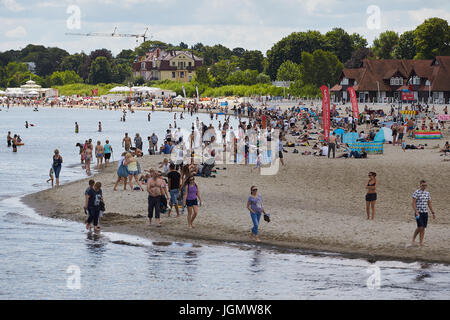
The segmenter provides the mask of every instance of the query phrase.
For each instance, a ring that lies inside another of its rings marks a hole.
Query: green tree
[[[238,56],[236,57],[240,57],[247,51],[244,48],[238,47],[236,49],[235,47],[232,51],[233,55]]]
[[[264,73],[261,73],[257,76],[256,81],[257,83],[264,84],[269,84],[271,83],[270,76],[268,76],[268,75]]]
[[[248,69],[253,70],[257,70],[259,74],[260,73],[262,72],[264,68],[263,64],[264,58],[263,54],[259,51],[257,50],[254,50],[250,51],[245,51],[241,56],[239,60],[240,68],[242,70],[246,70]]]
[[[160,41],[154,40],[156,41],[146,41],[144,42],[139,46],[135,49],[135,55],[139,56],[143,56],[144,55],[148,52],[152,50],[154,48],[159,48],[164,49],[168,48],[168,44],[165,43]]]
[[[77,75],[75,71],[71,70],[67,70],[63,71],[57,71],[53,73],[50,77],[50,81],[52,86],[58,85],[62,85],[78,83],[82,83],[83,79]]]
[[[373,47],[372,49],[375,55],[380,59],[393,59],[393,52],[394,48],[397,44],[399,39],[398,33],[391,31],[386,31],[381,33],[378,38],[374,39],[373,43]]]
[[[117,83],[124,83],[127,79],[131,77],[133,73],[132,68],[130,64],[116,64],[112,66],[112,82]]]
[[[232,62],[231,60],[221,60],[213,65],[210,69],[210,72],[213,77],[213,83],[212,83],[215,87],[224,85],[227,83],[227,79],[232,72],[236,71],[238,66],[236,62]]]
[[[297,64],[289,60],[286,60],[280,67],[277,72],[277,78],[275,78],[279,81],[294,81],[300,79],[301,79],[301,70],[300,65]]]
[[[354,45],[353,41],[351,37],[344,29],[340,28],[335,28],[325,34],[326,50],[332,52],[338,57],[340,61],[344,62],[350,59],[353,49],[353,45]]]
[[[368,43],[366,39],[357,33],[354,33],[350,35],[352,42],[353,51],[360,49],[366,48],[368,45]]]
[[[393,56],[396,59],[413,59],[416,55],[416,49],[414,41],[415,40],[414,31],[407,31],[402,34],[399,38],[397,45],[394,47]]]
[[[325,47],[325,37],[318,31],[310,31],[293,33],[276,43],[271,49],[267,51],[268,67],[267,72],[272,79],[276,79],[277,72],[282,63],[288,60],[298,64],[302,62],[302,52],[312,52],[318,49],[321,49]]]
[[[209,66],[210,66],[222,60],[226,60],[230,59],[233,55],[232,51],[228,48],[224,46],[219,44],[220,45],[209,46],[205,46],[203,51],[204,65]]]
[[[89,71],[88,82],[91,84],[106,83],[110,83],[112,78],[111,66],[110,63],[107,58],[103,56],[99,56],[91,63],[90,72]]]
[[[199,82],[197,83],[203,84],[208,86],[211,85],[211,84],[213,80],[211,76],[208,71],[208,68],[204,66],[203,66],[199,68],[198,68],[195,73],[194,82]]]
[[[439,18],[431,18],[426,20],[414,30],[414,42],[416,49],[416,59],[432,59],[436,56],[441,55],[450,55],[450,29],[447,21]]]
[[[343,68],[343,64],[339,60],[333,53],[321,50],[316,50],[311,54],[306,52],[302,53],[302,59],[303,61],[301,66],[302,80],[305,85],[310,84],[319,87],[323,85],[332,85],[336,83]]]
[[[374,55],[370,48],[360,48],[362,49],[358,49],[352,53],[352,57],[345,63],[345,68],[360,68],[362,64],[364,59],[373,59]]]

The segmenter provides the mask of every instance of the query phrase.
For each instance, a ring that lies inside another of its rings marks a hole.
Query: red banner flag
[[[401,96],[402,101],[413,101],[415,100],[414,96],[414,92],[403,92],[402,91]]]
[[[320,88],[322,92],[323,98],[323,113],[322,111],[323,117],[323,123],[324,137],[326,141],[328,141],[330,132],[330,100],[329,91],[328,87],[324,85]]]
[[[98,88],[94,89],[92,89],[92,96],[94,96],[98,95]]]
[[[348,93],[349,92],[352,105],[353,114],[353,118],[358,119],[359,119],[359,112],[358,101],[356,95],[355,89],[353,87],[349,87],[348,89]]]

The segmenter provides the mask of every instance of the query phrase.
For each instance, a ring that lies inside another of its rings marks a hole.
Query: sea
[[[118,160],[123,135],[127,131],[132,138],[137,132],[143,137],[145,150],[148,145],[146,137],[155,132],[161,140],[170,122],[173,126],[174,113],[152,112],[150,122],[147,118],[148,112],[140,111],[127,115],[125,122],[120,121],[122,111],[57,108],[40,108],[36,111],[26,107],[0,107],[0,299],[107,299],[196,300],[200,299],[241,300],[265,299],[278,300],[304,299],[361,300],[407,299],[422,300],[450,298],[450,266],[418,261],[410,263],[398,261],[371,261],[361,258],[348,258],[335,253],[297,250],[282,250],[275,247],[263,247],[229,242],[222,245],[196,244],[181,242],[161,242],[125,234],[106,232],[97,235],[87,232],[81,223],[41,216],[20,200],[25,195],[49,188],[47,181],[54,149],[58,148],[64,159],[61,184],[87,177],[80,164],[79,150],[74,146],[92,137],[93,142],[109,139]],[[224,115],[212,121],[208,114],[185,114],[185,119],[180,121],[178,112],[176,121],[187,133],[197,117],[206,124],[212,123],[216,128],[219,120],[224,123]],[[20,135],[24,143],[15,154],[6,144],[7,131]],[[81,131],[75,135],[74,126],[76,120]],[[98,132],[98,121],[102,122],[103,132]],[[25,121],[35,126],[25,127]]]

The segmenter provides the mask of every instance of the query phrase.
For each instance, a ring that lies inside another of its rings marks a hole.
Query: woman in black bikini
[[[375,210],[375,205],[377,198],[377,196],[376,189],[378,185],[378,181],[376,178],[376,173],[374,172],[370,172],[369,175],[369,181],[367,185],[366,186],[367,191],[366,198],[366,205],[367,219],[370,220],[370,219],[374,220]],[[372,215],[370,218],[370,206],[372,209]]]

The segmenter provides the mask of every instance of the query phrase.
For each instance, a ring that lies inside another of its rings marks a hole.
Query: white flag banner
[[[183,84],[182,88],[184,96],[185,99],[186,97],[186,91],[184,86]]]

